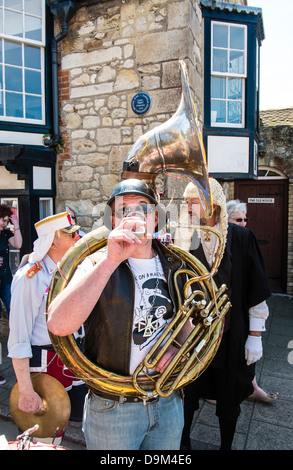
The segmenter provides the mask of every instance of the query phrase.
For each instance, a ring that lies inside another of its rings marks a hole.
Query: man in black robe
[[[224,241],[224,250],[217,274],[214,279],[218,287],[225,283],[227,287],[227,293],[233,306],[226,315],[224,329],[220,346],[210,366],[196,380],[185,387],[184,412],[185,423],[183,432],[181,445],[182,449],[190,448],[190,431],[194,413],[199,407],[199,398],[216,400],[216,414],[219,420],[222,450],[230,450],[231,448],[241,404],[253,391],[252,381],[255,374],[255,362],[261,358],[262,354],[261,332],[265,330],[265,321],[268,315],[268,309],[265,301],[271,295],[263,259],[254,234],[249,229],[228,223],[225,198],[221,185],[211,177],[210,181],[214,205],[214,212],[211,219],[205,219],[201,217],[201,225],[211,226],[219,231]],[[203,230],[195,231],[192,238],[190,252],[200,260],[210,272],[217,246],[218,240],[213,233]],[[192,206],[199,203],[196,187],[188,185],[185,191],[185,198],[188,205],[188,210],[191,220],[194,215]]]

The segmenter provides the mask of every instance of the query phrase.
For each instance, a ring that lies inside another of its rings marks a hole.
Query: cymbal
[[[71,405],[69,396],[63,385],[56,379],[46,374],[42,373],[31,377],[34,390],[42,399],[44,403],[44,409],[35,414],[23,412],[18,408],[19,394],[18,383],[15,384],[11,392],[9,401],[10,413],[16,425],[24,432],[38,423],[39,429],[34,432],[34,437],[54,437],[57,428],[61,431],[67,425],[71,410]]]

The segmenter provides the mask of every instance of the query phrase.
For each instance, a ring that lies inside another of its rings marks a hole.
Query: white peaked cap
[[[33,251],[29,257],[29,262],[34,263],[38,262],[42,260],[49,250],[54,240],[55,232],[71,226],[71,221],[70,216],[67,212],[63,212],[45,218],[34,224],[38,237],[35,241],[33,247]],[[76,226],[76,230],[78,230],[79,226]]]

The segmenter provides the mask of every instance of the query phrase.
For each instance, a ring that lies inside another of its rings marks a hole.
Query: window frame
[[[53,206],[53,197],[40,197],[39,200],[39,209],[40,219],[53,215],[54,211]],[[43,210],[43,209],[45,206],[42,207],[42,203],[48,203],[48,212]]]
[[[12,123],[20,125],[24,124],[32,124],[37,126],[46,124],[46,91],[45,56],[46,52],[45,48],[46,44],[46,4],[45,0],[41,0],[41,17],[30,13],[31,16],[41,19],[42,36],[40,41],[23,37],[19,37],[8,34],[4,32],[4,25],[5,19],[4,10],[20,12],[8,7],[2,3],[0,6],[0,10],[2,11],[2,32],[0,32],[0,41],[3,52],[4,50],[4,42],[6,41],[22,45],[22,65],[16,67],[21,70],[22,78],[22,91],[16,94],[22,95],[23,113],[23,117],[11,116],[6,116],[6,109],[3,109],[3,115],[0,115],[0,121],[2,124],[7,123],[7,124]],[[37,70],[30,67],[26,67],[24,61],[24,46],[37,47],[40,51],[40,72],[41,90],[40,94],[26,93],[24,79],[26,70]],[[27,118],[25,117],[26,111],[26,96],[37,96],[41,98],[41,119]],[[3,66],[2,75],[2,86],[1,91],[4,103],[3,106],[5,106],[5,94],[8,91],[5,87],[5,60],[4,53],[1,64]],[[25,35],[24,22],[25,11],[23,7],[22,13],[23,19],[23,32]]]
[[[231,22],[212,19],[211,24],[211,29],[210,66],[210,127],[241,128],[245,128],[246,83],[248,63],[247,65],[248,49],[247,33],[248,29],[246,24],[239,24]],[[244,69],[243,73],[231,72],[228,70],[224,72],[220,71],[213,71],[214,61],[214,50],[227,50],[228,58],[227,65],[229,70],[229,58],[231,50],[234,51],[242,51],[242,49],[235,49],[230,47],[231,43],[230,39],[231,37],[231,28],[238,28],[244,30],[244,47],[243,51],[244,55]],[[217,46],[216,48],[214,45],[214,25],[225,25],[228,29],[228,43],[226,48]],[[225,98],[216,98],[212,97],[212,78],[220,78],[225,79]],[[225,103],[225,122],[217,122],[212,120],[212,103],[217,101]],[[242,80],[241,81],[242,94],[241,99],[229,99],[228,92],[229,80],[236,79]],[[242,122],[238,123],[228,122],[228,106],[230,102],[233,103],[241,103],[241,112],[239,116]]]

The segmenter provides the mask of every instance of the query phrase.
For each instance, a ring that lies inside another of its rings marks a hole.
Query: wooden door
[[[251,229],[255,234],[264,258],[268,274],[271,290],[275,293],[286,293],[287,253],[288,208],[288,185],[287,180],[274,180],[242,181],[235,182],[234,194],[234,198],[247,203],[247,212],[248,220],[247,227]]]

